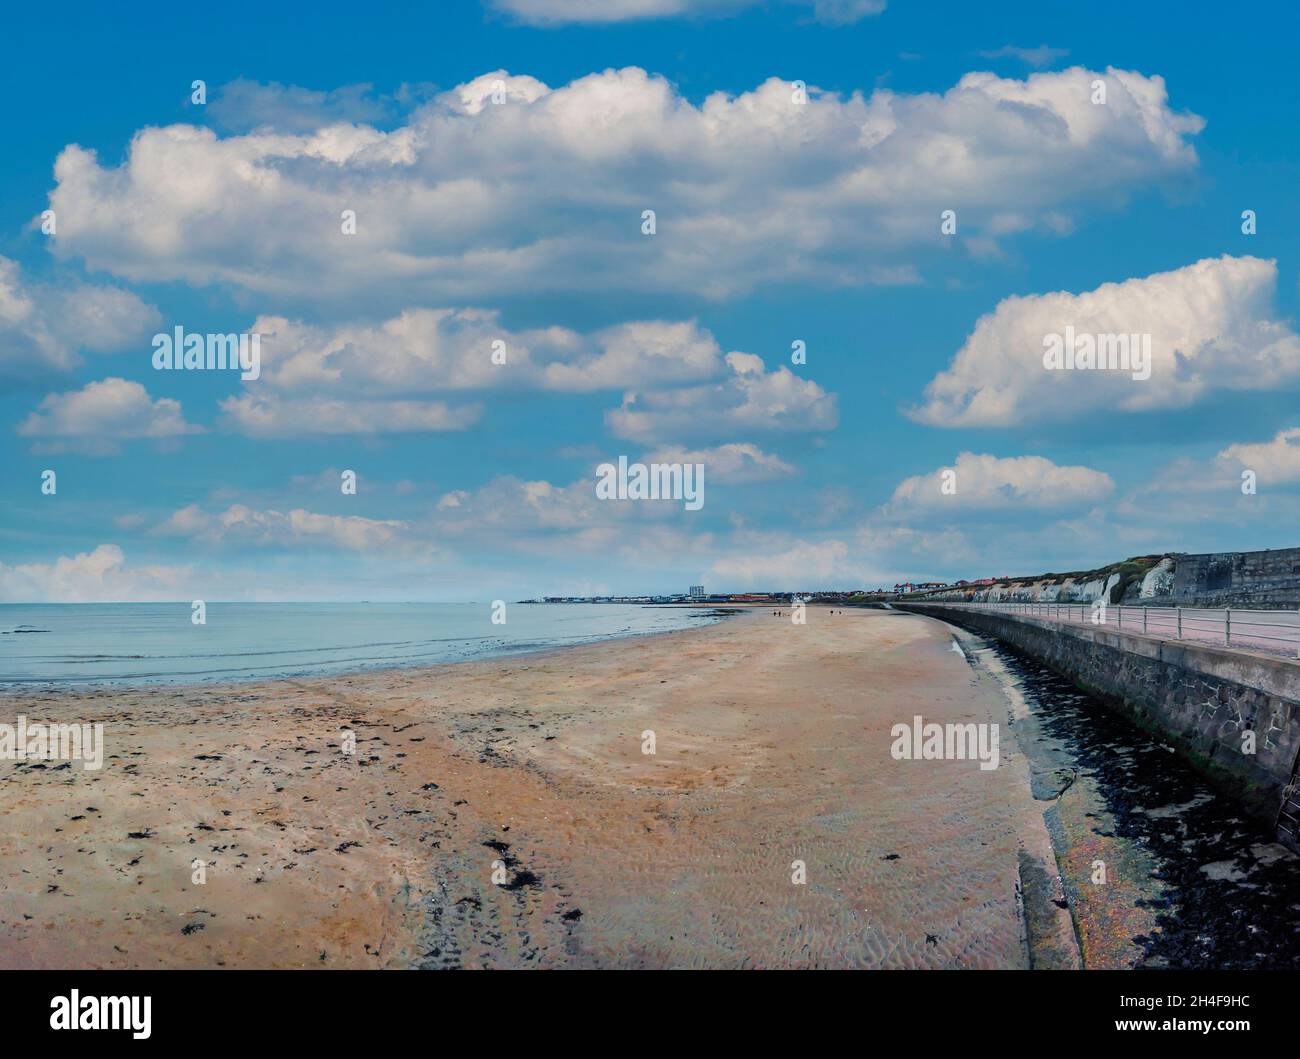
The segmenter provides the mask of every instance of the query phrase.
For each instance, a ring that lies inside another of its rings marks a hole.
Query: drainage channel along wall
[[[983,612],[939,604],[903,604],[901,610],[926,614],[1001,640],[1055,669],[1176,748],[1218,786],[1235,796],[1252,814],[1271,827],[1278,823],[1284,797],[1291,793],[1300,739],[1300,662],[1210,645],[1163,639],[1102,626],[1062,626],[1029,616]],[[1278,836],[1294,848],[1300,848],[1293,825],[1283,820]],[[1248,730],[1254,733],[1254,753],[1245,752]]]

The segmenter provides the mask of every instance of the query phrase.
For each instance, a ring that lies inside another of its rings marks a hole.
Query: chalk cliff
[[[1112,605],[1236,607],[1266,609],[1288,609],[1300,607],[1300,548],[1248,552],[1192,554],[1168,553],[1135,557],[1095,570],[1002,579],[990,583],[962,585],[922,594],[915,594],[915,598],[977,602],[1091,602],[1100,598]]]

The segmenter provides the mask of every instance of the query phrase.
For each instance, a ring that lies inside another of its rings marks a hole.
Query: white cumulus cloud
[[[1272,311],[1277,269],[1275,261],[1224,255],[1171,271],[1104,285],[1082,294],[1061,292],[1003,299],[994,311],[980,318],[949,366],[927,385],[924,404],[912,413],[918,421],[937,426],[1003,426],[1057,420],[1101,410],[1130,412],[1186,407],[1215,389],[1264,390],[1300,380],[1300,337]],[[1044,364],[1045,338],[1065,334],[1068,326],[1078,335],[1150,335],[1150,378],[1138,379],[1131,371],[1086,369],[1048,370]]]
[[[318,513],[299,508],[283,512],[275,510],[257,510],[242,504],[234,504],[220,512],[208,512],[195,505],[190,505],[175,512],[152,532],[161,536],[182,536],[214,544],[300,545],[309,544],[359,551],[387,550],[410,542],[410,528],[405,522],[396,520],[378,520],[357,516],[341,516]]]
[[[72,144],[58,156],[50,202],[61,218],[54,251],[132,280],[224,284],[278,296],[320,301],[371,299],[387,306],[467,303],[513,289],[670,291],[721,297],[780,279],[840,284],[911,281],[909,251],[938,245],[938,204],[958,210],[962,237],[990,243],[1002,232],[1033,228],[1052,233],[1072,224],[1071,212],[1091,206],[1111,207],[1127,193],[1193,170],[1199,117],[1171,110],[1163,80],[1124,70],[1040,72],[1019,81],[971,72],[945,93],[834,94],[810,87],[807,103],[795,103],[792,83],[773,78],[737,96],[717,91],[695,104],[663,78],[632,67],[589,74],[557,88],[503,70],[488,72],[417,107],[391,131],[341,120],[302,132],[300,113],[286,126],[227,136],[186,124],[137,131],[120,166],[104,165],[94,151]],[[1107,106],[1091,104],[1091,83],[1100,76],[1109,84]],[[343,235],[339,218],[344,209],[356,211],[356,235]],[[641,235],[642,211],[657,211],[657,235]]]
[[[794,374],[784,364],[770,373],[757,355],[731,351],[724,359],[732,374],[724,381],[714,384],[670,390],[626,394],[622,406],[606,413],[606,423],[616,436],[647,443],[661,442],[670,439],[736,435],[757,431],[823,431],[833,429],[838,421],[836,398],[813,381]]]
[[[202,428],[189,423],[184,418],[180,403],[170,398],[152,399],[142,384],[110,376],[102,381],[90,382],[80,390],[47,395],[17,428],[19,436],[39,439],[48,447],[62,443],[75,443],[78,447],[111,452],[119,440],[144,438],[163,439],[201,432]]]
[[[543,26],[558,26],[572,24],[606,24],[684,16],[707,17],[725,16],[758,5],[762,0],[488,0],[497,9],[527,23]],[[887,0],[786,0],[791,4],[811,9],[815,20],[832,25],[847,25],[885,10]]]
[[[150,565],[134,567],[128,565],[122,549],[116,544],[101,544],[92,551],[58,558],[54,562],[8,565],[0,562],[0,599],[13,602],[40,602],[63,603],[130,601],[164,601],[190,598],[192,570],[189,566]]]
[[[111,286],[95,285],[72,281],[61,284],[35,283],[25,278],[18,263],[0,255],[0,376],[18,379],[37,379],[53,373],[65,373],[77,365],[81,351],[95,353],[119,350],[137,342],[147,351],[146,337],[155,330],[160,318],[156,310],[130,292]]]
[[[479,405],[451,406],[439,401],[389,400],[354,400],[322,397],[282,398],[275,394],[249,394],[223,399],[220,403],[226,425],[239,432],[259,438],[340,434],[378,434],[465,430],[478,420],[482,411]]]
[[[641,458],[644,463],[704,464],[707,479],[711,482],[738,484],[775,480],[793,475],[796,468],[775,455],[764,452],[754,443],[729,443],[711,448],[691,449],[681,446],[662,447]]]
[[[1061,466],[1039,456],[1000,457],[963,451],[951,467],[903,480],[895,489],[885,509],[887,513],[962,511],[981,509],[1057,509],[1092,504],[1104,499],[1114,491],[1114,482],[1107,474],[1081,466]],[[951,483],[951,491],[944,492],[945,481]],[[952,472],[946,479],[944,471]]]
[[[1227,464],[1235,464],[1255,472],[1261,484],[1300,482],[1300,426],[1280,430],[1270,441],[1259,443],[1234,443],[1217,454],[1217,460]]]
[[[579,392],[696,381],[718,376],[724,369],[721,351],[713,336],[692,321],[634,321],[585,335],[560,326],[516,331],[505,328],[497,312],[488,310],[416,308],[379,323],[317,325],[281,317],[259,317],[251,329],[262,335],[263,383],[283,392],[333,392],[349,396],[515,387]]]

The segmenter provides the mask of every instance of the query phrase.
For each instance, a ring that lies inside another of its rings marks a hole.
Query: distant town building
[[[689,597],[692,599],[700,599],[704,598],[705,594],[704,586],[700,585],[692,585],[689,590]]]

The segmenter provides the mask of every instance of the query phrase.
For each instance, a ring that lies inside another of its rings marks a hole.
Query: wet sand
[[[96,773],[75,764],[0,762],[0,967],[1006,967],[1078,965],[1067,913],[1024,907],[1023,878],[1060,890],[1043,816],[1008,722],[1008,702],[998,683],[967,663],[942,623],[886,611],[809,608],[806,626],[758,609],[698,630],[615,641],[495,661],[254,684],[37,691],[0,697],[0,718],[105,723],[105,767]],[[983,772],[974,761],[895,761],[890,755],[892,724],[936,720],[1001,724],[1001,768]],[[792,882],[796,860],[806,864],[806,885]],[[194,860],[205,861],[206,882],[193,882]],[[347,730],[356,732],[356,754],[344,753]],[[656,753],[642,753],[652,731]]]
[[[1034,763],[1036,793],[1044,800],[1085,963],[1090,968],[1199,969],[1295,969],[1300,967],[1300,858],[1277,842],[1273,833],[1252,819],[1228,796],[1215,790],[1167,745],[1033,660],[999,647],[993,649],[1029,706],[1032,722],[1020,728],[1018,741]]]

